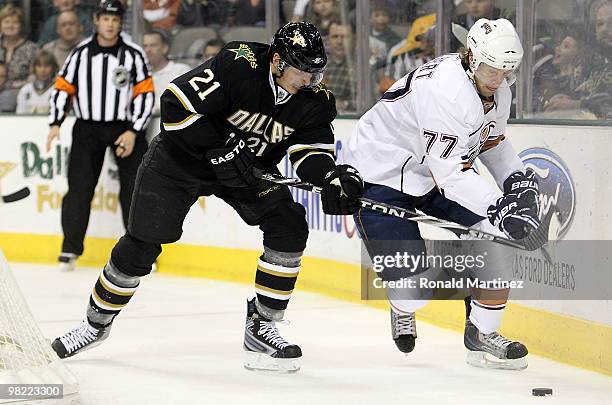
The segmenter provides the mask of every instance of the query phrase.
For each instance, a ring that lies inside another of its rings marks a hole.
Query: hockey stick
[[[20,190],[14,193],[4,196],[1,197],[3,202],[5,203],[9,203],[13,202],[18,201],[27,197],[30,195],[30,189],[27,187],[25,187]]]
[[[529,234],[526,238],[518,240],[513,240],[498,236],[487,232],[481,231],[453,222],[440,219],[436,217],[418,213],[407,209],[365,198],[361,198],[360,201],[362,207],[389,215],[419,223],[431,225],[451,231],[458,235],[466,235],[478,239],[487,240],[527,251],[534,251],[543,247],[548,241],[548,233],[549,227],[554,211],[550,209],[542,221],[540,227]],[[278,184],[282,184],[312,192],[316,194],[321,194],[321,187],[293,178],[289,178],[279,175],[270,173],[266,173],[258,169],[254,169],[254,174],[258,178]],[[545,250],[543,255],[548,256]]]

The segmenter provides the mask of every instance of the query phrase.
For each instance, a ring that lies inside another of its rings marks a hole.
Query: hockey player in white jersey
[[[539,226],[538,211],[538,185],[531,171],[525,172],[524,166],[511,145],[504,137],[511,104],[511,87],[523,55],[520,40],[512,24],[504,19],[493,20],[481,19],[469,31],[466,48],[459,53],[441,56],[413,71],[395,83],[383,96],[381,100],[360,119],[343,151],[342,159],[359,170],[366,183],[364,197],[410,209],[417,209],[427,214],[514,239],[522,239]],[[468,352],[468,364],[485,367],[519,369],[526,367],[527,348],[521,343],[507,339],[497,332],[508,296],[508,290],[473,289],[466,301],[466,319],[464,342]],[[408,253],[421,254],[425,247],[417,224],[363,208],[355,216],[355,222],[371,256],[386,252],[375,241],[411,241]],[[432,292],[425,290],[415,299],[414,292],[407,289],[386,288],[391,308],[392,337],[400,351],[408,353],[414,349],[416,334],[414,312],[426,304]],[[427,265],[412,272],[382,270],[382,280],[399,280],[428,271]],[[479,175],[474,165],[477,158],[487,167],[497,182],[498,188]]]

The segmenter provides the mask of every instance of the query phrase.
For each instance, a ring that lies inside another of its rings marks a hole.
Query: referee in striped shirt
[[[137,169],[147,148],[144,132],[154,106],[154,88],[149,66],[144,51],[120,32],[124,10],[120,0],[103,0],[95,11],[94,22],[97,31],[93,36],[79,44],[68,57],[56,80],[50,101],[51,109],[49,118],[50,128],[46,147],[49,152],[54,138],[59,138],[60,128],[68,110],[72,107],[77,118],[73,128],[68,173],[68,191],[63,200],[61,217],[64,239],[59,262],[63,270],[74,270],[75,259],[83,253],[83,243],[89,219],[91,203],[101,170],[107,146],[113,148],[117,157],[121,190],[119,195],[124,224],[127,228],[129,210]]]

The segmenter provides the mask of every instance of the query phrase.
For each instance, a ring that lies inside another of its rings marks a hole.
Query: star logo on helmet
[[[305,48],[307,46],[306,42],[304,38],[300,32],[296,30],[297,31],[294,31],[293,35],[294,36],[289,39],[291,40],[293,45],[300,45],[300,46]]]
[[[248,61],[253,69],[257,69],[257,62],[254,53],[250,47],[245,44],[240,44],[239,48],[231,49],[227,49],[230,51],[235,53],[235,57],[234,60],[239,60],[237,59],[243,58]]]
[[[323,61],[324,60],[320,57],[315,57],[317,58],[313,59],[313,63],[318,64],[322,63]]]

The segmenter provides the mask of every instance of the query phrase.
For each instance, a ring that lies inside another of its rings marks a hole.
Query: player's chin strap
[[[418,213],[407,209],[365,198],[360,198],[361,207],[383,213],[392,216],[420,223],[431,225],[449,230],[460,236],[464,235],[483,240],[487,240],[523,250],[528,251],[534,251],[542,248],[543,254],[550,263],[551,261],[550,257],[543,247],[549,242],[549,229],[552,218],[556,211],[550,209],[542,221],[539,228],[529,234],[526,238],[518,240],[509,239],[486,232],[475,229],[453,222],[440,219],[436,217]],[[282,184],[312,192],[316,194],[321,194],[321,188],[312,184],[293,178],[287,178],[276,174],[266,173],[258,169],[254,169],[254,173],[255,177],[278,184]]]

